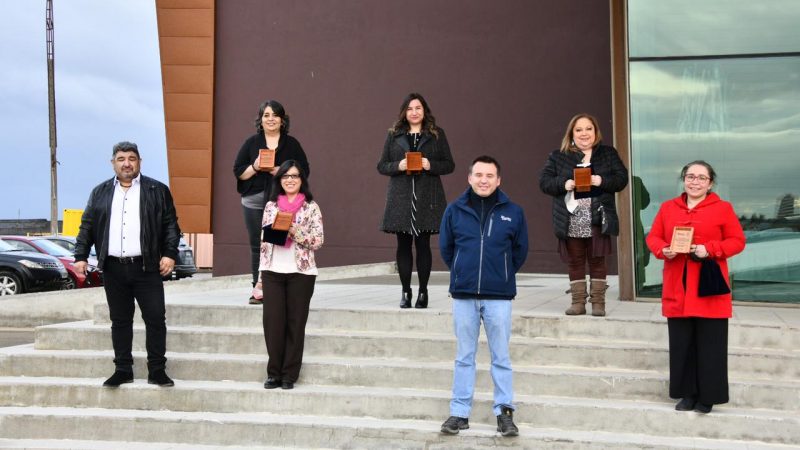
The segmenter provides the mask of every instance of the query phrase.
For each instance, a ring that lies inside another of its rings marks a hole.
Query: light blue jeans
[[[487,336],[491,358],[491,366],[490,371],[494,386],[494,402],[493,409],[495,416],[501,415],[501,405],[513,409],[513,377],[509,351],[509,344],[511,332],[511,300],[454,299],[452,308],[455,335],[457,339],[457,352],[455,361],[450,415],[469,419],[472,405],[476,372],[476,357],[481,319]]]

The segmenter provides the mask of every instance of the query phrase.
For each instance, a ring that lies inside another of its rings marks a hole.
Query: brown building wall
[[[375,170],[388,127],[395,119],[404,96],[413,90],[425,95],[441,127],[446,130],[456,164],[455,173],[442,178],[450,201],[465,189],[468,164],[475,156],[486,153],[497,157],[503,166],[502,189],[525,208],[529,221],[530,251],[524,272],[566,272],[557,255],[550,214],[551,199],[538,191],[538,173],[549,152],[557,147],[567,122],[575,113],[585,111],[598,115],[607,144],[612,142],[611,62],[609,2],[590,0],[552,2],[521,0],[495,2],[452,0],[390,2],[358,0],[284,2],[255,0],[216,3],[215,29],[212,212],[215,276],[248,272],[248,247],[239,198],[231,165],[242,142],[253,133],[258,104],[269,97],[283,103],[291,117],[291,132],[304,146],[311,165],[310,184],[324,215],[326,244],[317,256],[321,266],[394,260],[395,238],[377,230],[384,208],[387,179]],[[444,268],[435,249],[435,269]],[[608,269],[617,269],[613,259]]]

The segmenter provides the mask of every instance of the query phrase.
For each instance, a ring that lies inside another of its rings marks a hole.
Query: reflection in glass
[[[745,1],[739,0],[705,0],[701,2],[694,0],[628,0],[630,57],[655,57],[800,52],[800,34],[797,30],[797,25],[800,21],[800,3],[796,0]]]
[[[642,61],[630,63],[630,95],[632,162],[635,227],[638,216],[645,235],[660,205],[683,191],[679,171],[688,161],[704,159],[713,165],[719,177],[713,189],[723,198],[733,204],[747,236],[747,249],[730,261],[734,300],[800,301],[800,108],[800,57],[779,57],[680,61]],[[637,294],[641,296],[660,296],[662,262],[648,255],[635,229]]]

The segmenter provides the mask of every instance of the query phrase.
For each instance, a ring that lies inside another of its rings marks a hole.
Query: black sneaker
[[[264,388],[267,389],[274,389],[280,387],[282,383],[281,380],[279,380],[273,377],[268,377],[264,384]]]
[[[155,371],[148,376],[148,383],[157,385],[163,387],[169,387],[174,386],[174,381],[169,377],[167,375],[164,369],[160,369]]]
[[[694,411],[703,414],[707,414],[711,412],[714,405],[710,404],[706,404],[698,402],[697,402],[694,408]]]
[[[501,408],[501,414],[497,416],[497,431],[501,433],[502,436],[518,436],[519,432],[518,427],[514,424],[513,419],[513,410],[507,407],[503,406]]]
[[[441,432],[447,434],[458,434],[460,430],[468,429],[469,427],[468,419],[455,416],[450,416],[443,424],[441,428]]]
[[[125,383],[132,383],[134,379],[132,372],[128,371],[120,370],[116,370],[113,375],[106,380],[103,384],[104,387],[116,388]]]
[[[685,397],[678,402],[674,408],[678,411],[691,411],[695,408],[696,400],[694,397]]]

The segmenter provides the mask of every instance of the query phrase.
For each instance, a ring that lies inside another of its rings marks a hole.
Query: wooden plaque
[[[259,169],[262,171],[269,171],[275,167],[275,154],[276,150],[272,149],[265,149],[259,149]]]
[[[422,162],[422,152],[406,152],[405,156],[406,156],[407,165],[406,174],[414,174],[419,173],[423,171]]]
[[[592,173],[591,168],[574,168],[574,176],[575,188],[576,192],[587,192],[591,191],[591,177]]]
[[[272,230],[288,231],[293,222],[293,214],[279,211],[276,216],[274,221],[272,225]]]
[[[694,227],[674,226],[670,247],[671,250],[676,253],[690,253],[693,236]]]

